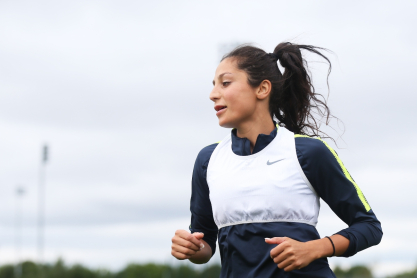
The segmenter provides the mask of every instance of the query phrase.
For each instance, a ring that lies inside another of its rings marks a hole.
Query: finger
[[[277,263],[278,268],[283,269],[284,269],[292,264],[293,260],[289,259],[291,258],[287,258]]]
[[[275,257],[274,258],[274,262],[278,263],[286,260],[289,258],[294,258],[295,254],[295,252],[292,246],[287,242],[282,244],[278,247],[280,247],[284,248],[282,252]]]
[[[187,241],[188,240],[194,244],[199,247],[200,251],[203,247],[204,249],[204,245],[201,240],[196,237],[197,236],[201,238],[205,235],[202,233],[195,233],[187,237]]]
[[[200,240],[204,238],[204,233],[198,232],[196,232],[192,234],[196,239]]]
[[[202,249],[204,248],[204,244],[202,240],[201,240],[204,236],[204,233],[199,232],[195,232],[194,234],[193,232],[193,236],[197,239],[200,240],[200,247]]]
[[[173,244],[181,246],[191,250],[198,251],[200,250],[200,246],[195,245],[193,242],[191,242],[179,237],[174,237],[172,241],[173,243]]]
[[[289,245],[285,242],[284,242],[279,245],[273,248],[270,252],[271,259],[272,258],[274,258],[278,256],[283,252],[285,251],[285,250],[288,246]]]
[[[287,258],[288,260],[288,255],[284,252],[283,252],[278,255],[274,257],[273,258],[274,263],[279,264],[286,260]]]
[[[173,244],[172,249],[173,250],[177,252],[191,257],[191,256],[196,254],[197,251],[195,251],[191,249],[186,248],[182,246]]]
[[[275,237],[273,238],[265,238],[265,242],[269,244],[280,244],[288,239],[285,237]]]
[[[195,237],[195,236],[191,234],[186,231],[183,231],[175,234],[179,235],[178,236],[194,244],[200,249],[204,247],[204,246],[200,240]]]
[[[283,269],[285,270],[283,271],[287,272],[292,271],[296,269],[300,269],[300,267],[294,264],[294,262]]]
[[[294,257],[292,256],[295,254],[291,253],[288,249],[286,249],[281,252],[281,253],[274,257],[273,258],[274,263],[279,264],[285,261],[292,260],[290,259]]]
[[[172,256],[173,256],[178,259],[180,260],[184,260],[189,258],[191,256],[188,256],[179,252],[178,252],[174,250],[171,251]]]

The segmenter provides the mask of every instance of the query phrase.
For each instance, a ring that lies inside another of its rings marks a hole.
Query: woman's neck
[[[273,122],[272,118],[269,117],[268,119],[264,119],[261,121],[251,121],[243,123],[238,127],[236,127],[236,135],[241,138],[247,138],[250,142],[250,149],[252,154],[252,152],[259,134],[270,134],[275,128],[274,122]]]

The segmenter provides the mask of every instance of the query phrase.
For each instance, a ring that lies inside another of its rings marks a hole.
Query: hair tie
[[[285,50],[281,49],[277,51],[278,52],[274,54],[278,57],[279,60],[283,55],[284,53],[284,51]]]
[[[274,61],[276,61],[274,62],[278,61],[278,56],[274,53],[268,53],[267,55]]]
[[[335,254],[335,247],[333,242],[331,238],[327,236],[325,237],[329,239],[331,243],[333,248],[333,252],[331,256],[332,258]]]

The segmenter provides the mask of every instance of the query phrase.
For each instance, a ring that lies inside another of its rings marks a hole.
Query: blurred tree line
[[[119,272],[111,272],[107,270],[92,270],[81,265],[66,266],[62,260],[58,260],[55,264],[50,265],[50,264],[39,265],[29,261],[24,262],[19,265],[5,265],[0,267],[0,278],[218,278],[220,275],[220,265],[216,265],[210,266],[200,271],[187,266],[180,266],[176,267],[167,265],[149,264],[131,264]]]
[[[390,276],[387,278],[417,278],[417,266],[413,271],[401,273],[394,276]]]
[[[372,272],[368,267],[359,265],[358,266],[354,266],[349,269],[344,270],[339,267],[337,267],[333,270],[337,278],[373,278],[373,276]]]
[[[118,272],[111,272],[107,270],[92,270],[81,265],[66,266],[62,260],[58,260],[55,264],[49,264],[39,265],[29,261],[24,262],[18,265],[4,265],[0,267],[0,278],[219,278],[221,267],[217,265],[208,266],[202,270],[197,270],[191,267],[185,265],[176,267],[167,265],[157,264],[130,264],[122,270]],[[338,278],[374,278],[371,270],[365,266],[355,266],[348,269],[343,269],[336,267],[334,272]],[[417,278],[417,267],[414,271],[402,273],[388,278]]]
[[[337,278],[372,278],[374,277],[371,270],[368,267],[359,265],[358,266],[354,266],[349,269],[344,270],[339,267],[337,267],[333,270]],[[389,278],[417,278],[417,267],[416,269],[410,272],[406,272],[402,273],[392,276],[386,277]]]

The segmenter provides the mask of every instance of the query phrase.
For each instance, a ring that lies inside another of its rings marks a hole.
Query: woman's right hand
[[[192,234],[187,231],[183,230],[177,230],[172,240],[172,249],[171,254],[176,258],[180,260],[188,259],[192,258],[195,254],[204,248],[205,246],[202,239],[205,234],[197,232]]]

